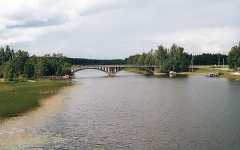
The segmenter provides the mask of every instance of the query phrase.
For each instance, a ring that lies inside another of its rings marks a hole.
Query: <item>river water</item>
[[[114,149],[147,150],[240,150],[240,81],[232,81],[225,79],[216,79],[199,76],[195,76],[171,79],[165,78],[148,77],[122,71],[115,77],[106,77],[104,73],[91,70],[77,72],[74,87],[61,93],[61,95],[53,100],[51,105],[41,107],[35,112],[18,117],[3,123],[0,128],[0,149],[74,149],[81,149],[85,150],[99,149],[110,150]]]

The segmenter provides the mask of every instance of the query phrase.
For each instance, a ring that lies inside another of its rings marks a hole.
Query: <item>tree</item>
[[[137,64],[140,65],[144,65],[145,60],[147,56],[147,55],[148,54],[144,53],[142,54],[138,57]]]
[[[55,53],[52,55],[48,54],[43,57],[39,57],[33,56],[30,57],[27,51],[19,50],[15,53],[14,51],[10,49],[10,46],[6,46],[6,48],[0,48],[0,77],[4,77],[6,81],[7,80],[23,80],[28,79],[39,78],[43,76],[61,76],[66,74],[70,75],[71,73],[71,65],[66,58],[61,54],[55,54]]]
[[[153,52],[153,50],[152,50],[146,55],[144,63],[146,65],[154,65],[155,63]]]
[[[140,54],[135,54],[137,55],[130,56],[128,59],[128,64],[137,64],[138,60],[140,56]]]
[[[35,74],[35,67],[33,61],[30,59],[25,63],[24,68],[24,76],[29,79],[33,79]]]
[[[4,79],[8,81],[12,81],[15,80],[17,75],[16,76],[16,72],[13,62],[8,62],[8,63],[5,68],[4,73]]]
[[[228,56],[228,63],[230,68],[234,69],[238,69],[240,66],[240,41],[239,44],[231,48],[231,49]]]
[[[1,47],[0,50],[0,65],[3,65],[5,62],[5,52],[3,47]]]
[[[173,71],[177,71],[177,72],[186,70],[189,67],[191,59],[190,57],[191,56],[186,53],[184,53],[184,48],[180,47],[175,44],[173,44],[170,49],[165,48],[162,46],[161,45],[155,50],[152,49],[149,53],[145,54],[145,53],[131,56],[127,59],[129,64],[147,65],[151,65],[160,66],[160,71],[162,72],[166,72],[166,73],[172,70]],[[144,62],[143,64],[143,60],[144,58]]]
[[[46,65],[46,64],[43,58],[39,59],[41,58],[39,58],[36,64],[34,65],[36,65],[35,72],[35,77],[39,78],[45,75],[45,73],[47,69],[45,68],[47,68]]]
[[[24,66],[29,57],[29,56],[28,52],[20,50],[15,54],[14,60],[13,58],[12,62],[14,65],[16,72],[17,75],[23,74],[24,72]]]
[[[221,65],[223,60],[225,64],[229,63],[227,61],[227,55],[219,54],[204,53],[199,55],[194,55],[194,64],[197,65],[216,65],[220,63],[221,63]]]
[[[155,55],[154,53],[155,59],[155,65],[159,65],[157,66],[162,65],[164,65],[162,64],[166,61],[167,57],[167,52],[168,50],[161,45],[160,45],[156,51],[155,49]]]

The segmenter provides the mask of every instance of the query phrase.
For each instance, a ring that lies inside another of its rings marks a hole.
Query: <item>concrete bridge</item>
[[[126,68],[140,68],[144,70],[149,74],[154,74],[156,68],[160,68],[157,66],[147,66],[131,65],[90,65],[92,66],[88,65],[90,66],[76,66],[72,68],[72,72],[74,75],[74,73],[82,70],[91,69],[102,71],[106,73],[110,76],[113,76],[120,71]]]

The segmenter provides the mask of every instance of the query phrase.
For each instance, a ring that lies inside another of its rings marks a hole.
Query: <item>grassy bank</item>
[[[44,99],[57,93],[62,87],[69,86],[71,85],[70,81],[58,81],[42,80],[38,80],[40,81],[32,82],[0,82],[0,119],[16,116],[27,111],[32,109],[40,105],[40,100]]]
[[[203,76],[207,75],[211,73],[218,73],[221,75],[218,77],[222,78],[226,78],[232,80],[240,80],[240,75],[234,75],[234,73],[235,71],[231,69],[225,68],[214,68],[210,66],[204,66],[206,67],[201,67],[197,69],[192,72],[184,72],[179,74],[192,75],[203,75]]]
[[[125,70],[131,72],[141,74],[146,74],[146,71],[144,69],[136,68],[125,68]]]
[[[145,72],[147,71],[141,68],[125,68],[125,70],[131,72],[139,74],[143,74],[147,75],[149,73]]]
[[[235,71],[231,69],[225,68],[216,68],[209,66],[204,66],[206,67],[202,67],[193,72],[193,74],[206,74],[204,75],[211,73],[219,73],[221,74],[220,77],[229,79],[234,80],[240,80],[240,75],[234,75],[234,73]]]

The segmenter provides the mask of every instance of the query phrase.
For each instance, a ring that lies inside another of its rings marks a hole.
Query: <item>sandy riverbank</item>
[[[38,127],[38,126],[42,126],[54,115],[62,110],[64,106],[64,102],[67,98],[69,91],[70,93],[73,87],[65,87],[59,91],[56,95],[52,96],[41,101],[41,106],[34,109],[23,114],[19,116],[3,120],[0,123],[0,149],[11,149],[9,150],[16,149],[21,149],[21,145],[26,145],[22,142],[31,140],[31,143],[36,144],[43,142],[44,142],[47,137],[43,137],[35,136],[33,134],[32,129]]]

